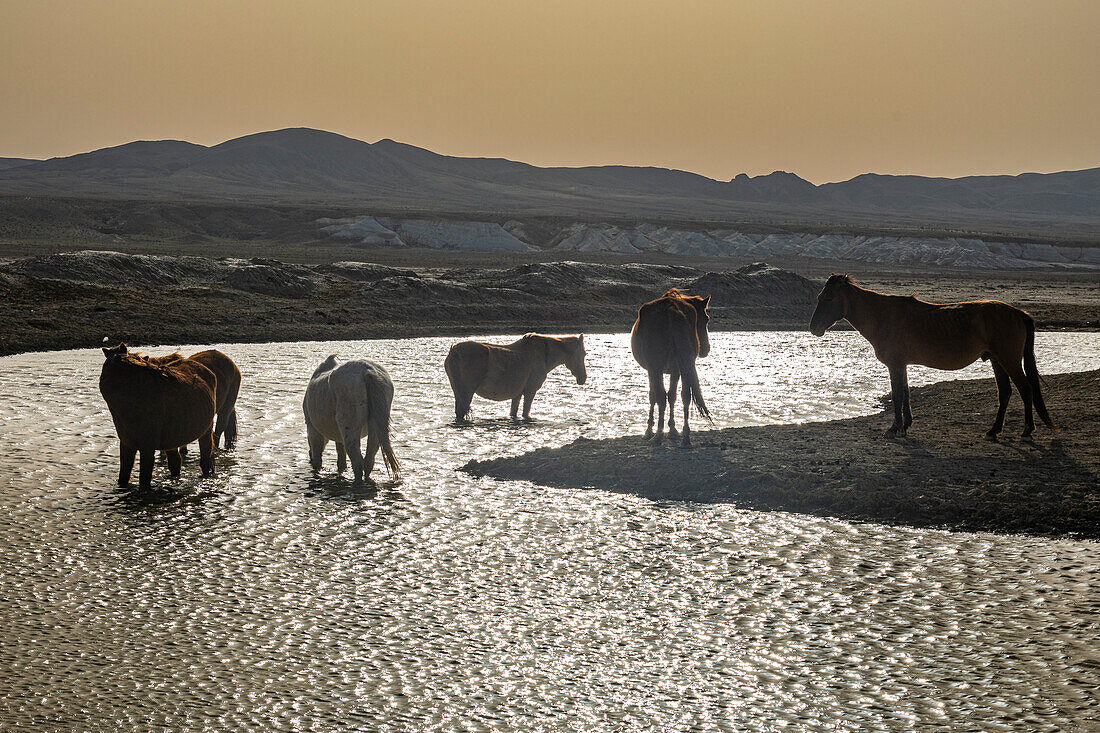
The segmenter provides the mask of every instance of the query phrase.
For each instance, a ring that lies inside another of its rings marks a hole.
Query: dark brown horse
[[[222,352],[214,349],[194,353],[187,358],[201,363],[213,372],[217,378],[217,417],[213,434],[214,446],[218,447],[223,433],[225,438],[225,449],[233,449],[238,435],[238,430],[235,406],[241,383],[241,373],[233,360]],[[185,358],[178,352],[159,357],[149,357],[152,362],[165,364]]]
[[[939,304],[926,302],[911,296],[888,295],[861,288],[847,275],[833,274],[818,296],[818,303],[810,321],[810,331],[818,337],[840,319],[845,319],[871,343],[877,357],[889,370],[895,419],[887,434],[904,436],[912,422],[906,366],[916,364],[944,370],[962,369],[980,358],[991,361],[998,389],[999,409],[987,437],[995,441],[1003,426],[1005,414],[1014,383],[1024,403],[1025,419],[1024,437],[1029,439],[1034,429],[1033,406],[1047,427],[1057,430],[1048,413],[1041,392],[1034,352],[1035,323],[1029,314],[1000,301],[984,300]]]
[[[632,330],[631,347],[636,360],[649,374],[650,410],[645,438],[659,444],[663,437],[666,398],[669,410],[668,433],[673,440],[678,436],[673,421],[674,405],[678,380],[682,378],[683,426],[682,447],[691,447],[688,419],[689,409],[692,402],[703,416],[709,418],[709,412],[702,397],[695,362],[708,355],[710,348],[707,326],[709,319],[707,308],[711,297],[689,296],[674,288],[668,291],[660,298],[642,305]],[[657,431],[654,438],[654,405],[658,405],[659,413]],[[669,389],[665,392],[662,374],[670,374]]]
[[[166,451],[170,474],[174,477],[181,473],[180,447],[198,439],[200,446],[200,465],[204,477],[214,473],[212,436],[218,378],[206,366],[186,358],[163,364],[129,351],[124,343],[116,347],[103,349],[105,359],[100,378],[100,391],[109,407],[120,442],[120,469],[118,482],[120,487],[128,487],[136,454],[141,454],[139,486],[150,487],[156,450]]]
[[[516,420],[521,396],[523,400],[523,419],[529,420],[532,399],[552,369],[565,364],[581,386],[586,380],[584,336],[559,338],[530,333],[508,345],[499,345],[470,341],[461,342],[452,346],[444,364],[455,398],[456,420],[460,423],[467,422],[473,394],[492,400],[511,400],[511,417]]]

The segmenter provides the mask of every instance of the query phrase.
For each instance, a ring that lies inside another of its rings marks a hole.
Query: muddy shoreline
[[[0,323],[0,355],[32,351],[98,347],[105,341],[140,346],[189,343],[264,342],[506,334],[540,331],[554,333],[629,331],[639,305],[673,286],[711,295],[711,330],[804,330],[829,264],[796,262],[723,264],[709,261],[686,265],[624,262],[526,262],[504,258],[498,263],[425,260],[425,266],[410,267],[409,253],[399,252],[403,266],[374,262],[336,262],[308,265],[258,258],[245,259],[146,255],[83,251],[24,258],[0,264],[0,295],[8,311]],[[1088,276],[1044,273],[869,272],[856,274],[862,283],[885,292],[917,292],[931,301],[995,297],[1030,311],[1041,329],[1100,329],[1100,291]]]
[[[906,439],[888,439],[882,435],[893,419],[891,409],[865,417],[827,422],[696,431],[693,450],[645,443],[640,435],[604,440],[581,439],[562,448],[537,450],[520,456],[470,462],[462,469],[475,475],[574,489],[597,489],[634,494],[655,500],[732,503],[748,509],[797,512],[851,520],[975,531],[992,531],[1100,539],[1100,370],[1047,376],[1044,393],[1052,415],[1063,431],[1055,433],[1039,425],[1031,442],[1021,440],[1022,408],[1017,395],[1010,405],[1005,430],[998,443],[984,440],[996,408],[994,379],[941,382],[911,392],[915,423]]]

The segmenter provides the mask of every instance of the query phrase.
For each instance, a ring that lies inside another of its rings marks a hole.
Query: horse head
[[[832,274],[819,294],[817,305],[810,320],[809,329],[815,336],[822,336],[829,327],[847,316],[849,308],[848,288],[853,282],[847,274]]]
[[[106,360],[114,356],[120,356],[128,353],[128,348],[125,343],[121,343],[114,347],[101,347]]]
[[[566,343],[572,347],[565,361],[565,365],[574,376],[578,385],[583,385],[587,377],[584,359],[585,355],[584,339],[581,335],[575,339],[567,339]]]

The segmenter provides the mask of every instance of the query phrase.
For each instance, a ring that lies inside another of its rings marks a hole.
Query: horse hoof
[[[992,442],[998,442],[998,433],[988,432],[985,435],[985,439]]]

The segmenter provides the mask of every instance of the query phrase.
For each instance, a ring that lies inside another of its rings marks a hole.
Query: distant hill
[[[4,157],[0,157],[0,170],[4,170],[21,166],[31,163],[41,162],[34,159]]]
[[[951,179],[865,174],[841,183],[815,185],[791,173],[780,172],[754,177],[740,175],[730,181],[719,181],[689,172],[651,167],[608,166],[543,168],[504,159],[451,157],[387,139],[372,144],[316,129],[295,128],[248,135],[208,147],[180,141],[143,141],[47,161],[0,159],[0,193],[138,199],[334,205],[443,212],[507,212],[585,217],[628,216],[673,217],[686,221],[717,221],[738,217],[761,221],[857,219],[962,225],[969,221],[1001,222],[1041,230],[1045,224],[1071,222],[1089,227],[1100,223],[1100,168],[1062,173],[971,177]]]

